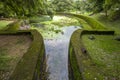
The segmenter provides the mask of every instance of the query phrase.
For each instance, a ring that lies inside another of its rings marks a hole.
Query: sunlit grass
[[[53,21],[58,21],[67,17],[63,16],[54,16],[53,19]]]
[[[120,19],[113,21],[108,20],[106,16],[105,18],[105,15],[100,14],[96,14],[96,15],[91,16],[96,19],[102,23],[108,28],[112,30],[115,30],[117,34],[120,34]]]
[[[0,30],[7,26],[7,25],[12,22],[14,21],[9,21],[1,20],[0,23]]]

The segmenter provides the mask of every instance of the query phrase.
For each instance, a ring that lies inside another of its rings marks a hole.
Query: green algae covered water
[[[68,25],[66,26],[67,21],[66,20],[65,18],[65,22],[63,17],[62,20],[61,19],[61,17],[58,18],[61,20],[60,22],[57,21],[55,17],[53,20],[57,22],[57,24],[53,23],[55,24],[47,22],[47,26],[46,24],[43,26],[39,25],[41,26],[36,28],[42,35],[44,39],[45,48],[46,58],[47,58],[46,61],[47,66],[46,69],[47,74],[48,72],[47,76],[47,80],[69,80],[68,75],[69,75],[68,72],[68,51],[70,38],[73,32],[78,29],[82,29],[81,28],[79,24],[77,25],[70,25],[72,26]],[[61,21],[63,21],[63,22],[61,22]],[[68,21],[69,23],[69,20]],[[64,23],[63,25],[63,23],[64,22]],[[60,25],[57,25],[58,24]],[[64,25],[65,24],[65,27]]]

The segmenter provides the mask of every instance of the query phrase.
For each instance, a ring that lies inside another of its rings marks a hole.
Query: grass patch
[[[7,26],[9,24],[13,22],[14,21],[10,21],[0,20],[0,30],[1,30]]]
[[[116,78],[114,79],[118,79],[120,78],[119,74],[120,76],[120,61],[119,63],[120,59],[120,48],[119,50],[120,46],[120,41],[118,41],[114,40],[115,36],[113,35],[93,35],[95,38],[95,40],[91,40],[87,38],[92,35],[85,35],[82,37],[83,41],[83,42],[86,48],[87,49],[92,60],[96,65],[98,67],[102,70],[101,72],[106,78],[111,79],[109,80]]]
[[[6,48],[0,48],[0,71],[4,71],[8,70],[9,66],[7,63],[10,62],[11,58],[5,54],[9,53],[8,52]]]
[[[3,30],[8,31],[14,31],[19,30],[19,29],[21,22],[20,21],[16,21],[12,23],[8,25],[7,24],[7,28],[6,26]]]
[[[83,79],[88,80],[92,80],[97,79],[102,80],[103,79],[103,75],[98,73],[100,72],[98,71],[100,71],[96,66],[95,67],[92,61],[91,60],[88,55],[82,52],[81,49],[85,47],[84,46],[81,40],[80,36],[81,36],[83,31],[82,30],[78,30],[74,32],[71,38],[71,45],[72,45],[75,52],[71,54],[75,54],[75,56],[77,61],[78,62],[74,64],[76,65],[76,64],[80,67],[76,70],[82,73],[81,74],[81,75]],[[75,61],[75,58],[73,58],[74,59]],[[73,61],[73,60],[69,60],[72,61]],[[73,66],[75,65],[70,65]],[[78,78],[77,80],[79,80]]]
[[[118,19],[115,21],[111,21],[107,19],[108,18],[104,16],[106,15],[98,14],[94,14],[96,15],[91,16],[96,19],[106,26],[108,28],[112,30],[115,30],[117,35],[118,33],[120,36],[120,19]]]

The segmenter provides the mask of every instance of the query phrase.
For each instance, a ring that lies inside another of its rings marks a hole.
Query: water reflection
[[[48,80],[68,80],[68,52],[69,42],[71,35],[73,32],[74,31],[77,29],[81,29],[80,28],[79,26],[70,26],[68,27],[69,26],[60,28],[61,32],[59,33],[55,33],[57,34],[57,38],[53,38],[54,36],[54,34],[52,33],[47,34],[51,36],[51,39],[49,36],[49,39],[45,39],[47,38],[43,36],[44,37],[45,49],[46,53],[46,57],[48,57],[47,62],[47,70],[45,70],[49,73]]]

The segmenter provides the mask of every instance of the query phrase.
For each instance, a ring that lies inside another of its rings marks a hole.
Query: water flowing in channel
[[[70,26],[68,27],[64,27],[60,30],[62,30],[61,36],[60,34],[59,37],[56,39],[48,39],[44,40],[45,45],[46,57],[48,58],[47,61],[47,72],[49,73],[48,78],[48,80],[68,80],[68,54],[69,42],[71,35],[73,32],[74,31],[79,28],[81,27]],[[51,35],[53,34],[48,34]]]
[[[34,26],[33,28],[37,29],[42,35],[44,39],[45,46],[46,60],[47,61],[45,61],[47,65],[46,70],[47,74],[45,76],[47,75],[47,80],[69,80],[68,77],[68,54],[69,44],[70,38],[72,34],[76,29],[80,29],[81,27],[79,21],[76,20],[71,18],[67,18],[62,16],[54,16],[53,20],[52,21],[48,21],[36,23],[31,24]],[[68,25],[72,25],[73,26],[68,26]]]

